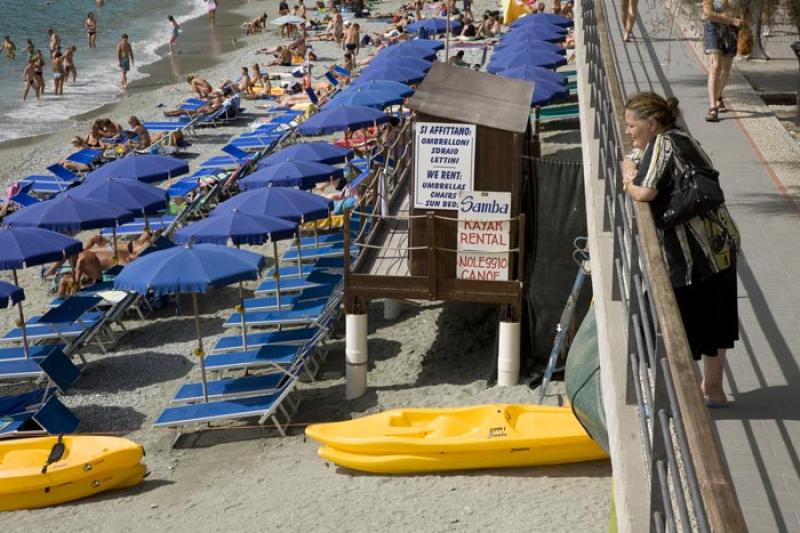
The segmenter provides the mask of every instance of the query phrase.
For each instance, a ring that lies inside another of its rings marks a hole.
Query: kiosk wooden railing
[[[641,495],[648,501],[650,531],[702,531],[733,532],[746,531],[744,517],[723,458],[722,447],[698,386],[697,374],[671,284],[662,256],[650,207],[645,203],[632,202],[622,191],[622,177],[619,163],[630,147],[622,134],[624,108],[620,80],[613,58],[603,4],[594,0],[582,0],[577,6],[582,23],[584,63],[588,66],[588,83],[592,101],[581,104],[591,106],[596,125],[594,136],[599,146],[598,180],[603,180],[605,189],[604,230],[613,233],[614,247],[612,298],[622,303],[627,331],[628,380],[627,403],[638,404],[641,440],[649,473],[649,494]]]

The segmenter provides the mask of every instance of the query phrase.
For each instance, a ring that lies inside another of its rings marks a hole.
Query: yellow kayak
[[[128,487],[138,484],[146,473],[146,468],[140,461],[144,454],[143,448],[130,440],[112,437],[88,436],[63,436],[30,438],[0,442],[0,511],[35,508],[67,502],[112,489]]]
[[[529,449],[543,456],[541,464],[597,459],[606,456],[585,431],[569,407],[511,404],[495,404],[468,407],[433,409],[406,409],[392,410],[349,421],[312,425],[307,428],[306,435],[328,447],[345,452],[374,455],[500,451],[505,453],[512,449]]]

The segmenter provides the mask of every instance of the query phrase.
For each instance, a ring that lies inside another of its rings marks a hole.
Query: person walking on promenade
[[[707,87],[709,100],[709,110],[704,120],[710,122],[719,122],[718,114],[728,112],[723,100],[723,91],[728,81],[733,60],[737,52],[738,29],[744,22],[741,16],[742,8],[735,0],[703,0],[703,39],[705,52],[710,58]]]
[[[641,93],[631,97],[626,104],[625,116],[626,132],[635,149],[622,163],[623,189],[633,200],[651,203],[660,245],[672,283],[693,358],[697,360],[703,359],[703,377],[701,389],[708,407],[722,407],[728,402],[722,384],[726,350],[732,348],[739,337],[737,294],[736,256],[740,246],[739,233],[719,191],[718,206],[707,209],[684,209],[683,213],[688,219],[669,221],[676,203],[673,195],[677,181],[685,178],[684,169],[691,164],[695,170],[714,169],[710,159],[691,136],[674,125],[679,115],[678,99],[666,99],[654,93]]]
[[[87,14],[87,18],[85,22],[85,26],[87,34],[87,39],[89,48],[96,48],[96,42],[97,22],[95,18],[94,13],[91,12]]]
[[[621,3],[623,34],[623,42],[629,42],[631,41],[634,26],[638,15],[638,0],[622,0]]]
[[[123,90],[127,89],[127,75],[135,61],[134,60],[134,54],[127,34],[122,34],[121,38],[117,45],[116,50],[118,62],[121,72],[121,86]]]

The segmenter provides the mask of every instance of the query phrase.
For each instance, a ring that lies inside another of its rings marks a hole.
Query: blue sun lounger
[[[78,378],[80,371],[64,353],[61,348],[55,347],[43,357],[32,357],[28,359],[0,359],[0,380],[37,379],[47,376],[63,393]]]
[[[286,329],[275,331],[246,334],[247,349],[250,349],[266,345],[283,345],[300,346],[307,343],[321,332],[324,328],[320,326],[315,327]],[[216,354],[240,351],[245,349],[241,335],[236,335],[232,336],[223,336],[218,339],[211,353]]]
[[[244,324],[248,327],[293,326],[313,324],[319,320],[329,305],[328,300],[312,300],[297,303],[289,309],[283,309],[279,311],[257,311],[244,313]],[[234,311],[222,326],[226,328],[242,326],[242,314]]]
[[[207,381],[206,393],[209,400],[231,399],[244,398],[252,396],[275,394],[289,377],[281,372],[267,374]],[[202,383],[187,383],[180,387],[171,401],[174,404],[202,402],[204,400]]]
[[[0,439],[38,436],[50,434],[55,435],[74,433],[80,423],[72,412],[57,399],[56,388],[46,389],[40,389],[17,395],[0,397]]]
[[[30,345],[28,351],[29,357],[33,359],[43,359],[52,352],[56,350],[63,350],[66,346],[63,344],[37,344],[35,345]],[[22,346],[10,347],[0,348],[0,363],[6,360],[25,359],[25,354]]]
[[[263,150],[267,150],[273,147],[283,136],[279,134],[277,135],[270,135],[241,138],[235,139],[229,142],[228,146],[232,146],[244,150],[255,150],[259,151]]]
[[[84,148],[73,153],[67,156],[65,160],[76,163],[86,165],[92,167],[97,166],[103,155],[104,151],[103,149],[89,148]]]
[[[331,285],[322,285],[320,286],[311,288],[298,293],[281,296],[280,305],[281,309],[287,309],[292,307],[299,302],[326,300],[334,294],[335,286]],[[268,296],[262,297],[248,298],[244,299],[244,307],[246,312],[257,311],[269,311],[278,310],[278,301],[277,296]]]
[[[281,279],[279,284],[281,294],[287,293],[298,292],[323,285],[335,285],[339,283],[344,279],[342,273],[329,273],[318,269],[303,278],[299,277],[287,279]],[[258,296],[263,296],[278,293],[278,283],[273,279],[269,279],[261,282],[253,293]]]
[[[314,262],[302,263],[299,267],[296,262],[285,266],[281,266],[278,270],[282,281],[286,278],[287,280],[292,278],[305,277],[316,271],[323,272],[329,271],[335,273],[342,270],[344,265],[343,261],[343,257],[335,257],[331,258],[322,258]],[[272,267],[266,273],[266,278],[272,278],[276,268]]]
[[[166,408],[155,422],[153,427],[176,427],[190,424],[216,421],[245,419],[258,417],[258,423],[262,424],[270,418],[282,436],[286,435],[285,427],[276,416],[279,410],[285,417],[287,426],[290,419],[290,414],[282,404],[287,400],[297,383],[297,379],[287,379],[279,389],[270,394],[227,400],[203,402]],[[173,443],[180,437],[180,432]],[[291,407],[296,410],[296,404]]]
[[[281,260],[285,262],[300,260],[302,262],[307,261],[311,261],[322,258],[335,257],[344,257],[344,241],[337,243],[333,243],[325,246],[306,248],[301,247],[300,252],[294,247],[288,248],[281,257]],[[358,253],[359,247],[351,244],[351,256]]]

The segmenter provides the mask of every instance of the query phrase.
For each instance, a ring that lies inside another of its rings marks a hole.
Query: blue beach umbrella
[[[534,57],[543,54],[554,54],[559,55],[565,58],[566,54],[566,50],[564,49],[553,50],[542,47],[532,43],[525,43],[523,42],[518,45],[496,50],[492,56],[492,59],[496,58],[501,58],[507,55],[523,53]]]
[[[341,177],[344,172],[341,168],[321,163],[304,161],[289,160],[266,166],[238,181],[240,185],[244,190],[273,186],[311,188],[317,183],[330,180],[335,177]]]
[[[0,269],[12,271],[14,285],[19,285],[17,269],[41,265],[46,263],[63,260],[79,253],[82,249],[82,245],[79,241],[49,230],[33,227],[25,227],[7,226],[0,229]],[[27,359],[29,355],[24,313],[21,300],[16,300],[17,305],[23,342],[23,353]]]
[[[76,233],[81,230],[114,226],[130,221],[134,218],[130,211],[111,203],[99,200],[78,197],[73,195],[70,190],[52,199],[32,205],[7,217],[6,222],[18,226],[34,226],[66,233]]]
[[[354,130],[385,122],[389,119],[384,112],[369,107],[361,106],[344,106],[344,105],[322,110],[300,124],[297,130],[301,135],[321,135],[349,129]]]
[[[530,66],[523,66],[514,68],[506,69],[497,72],[497,75],[507,78],[537,82],[544,81],[553,84],[567,85],[567,79],[564,75],[542,67]]]
[[[532,37],[513,40],[503,41],[494,47],[494,53],[496,54],[502,51],[524,49],[539,52],[544,51],[566,55],[566,50],[560,44],[541,40]]]
[[[368,90],[377,90],[394,94],[401,97],[408,97],[413,95],[415,90],[400,82],[385,80],[363,80],[359,78],[355,78],[350,84],[350,88],[360,88]]]
[[[531,14],[519,18],[511,24],[511,27],[517,27],[521,25],[534,24],[543,22],[548,24],[552,24],[564,27],[570,27],[574,25],[574,21],[573,20],[561,15],[549,13],[537,13]]]
[[[352,150],[323,141],[312,141],[314,142],[297,143],[282,149],[259,161],[258,168],[262,168],[282,162],[287,161],[308,161],[329,164],[344,163],[352,154]]]
[[[527,22],[516,25],[512,25],[512,31],[502,36],[500,40],[504,40],[519,34],[525,34],[532,30],[547,30],[558,33],[565,36],[570,30],[566,27],[550,23],[543,19],[539,18],[530,18]]]
[[[447,32],[447,20],[444,18],[429,18],[409,24],[406,28],[407,33],[416,33],[423,27],[429,34],[441,34]],[[450,20],[450,31],[460,31],[462,24],[460,21]]]
[[[382,109],[388,106],[403,104],[404,98],[395,94],[377,90],[363,89],[356,87],[345,89],[345,90],[325,104],[325,109],[343,105],[358,105]]]
[[[237,209],[233,209],[228,212],[194,222],[182,228],[175,233],[174,240],[176,244],[211,244],[226,245],[229,240],[237,246],[244,244],[250,245],[263,244],[268,240],[276,241],[293,237],[297,231],[297,223],[280,218],[255,215],[244,212]]]
[[[566,64],[566,60],[565,56],[548,52],[544,52],[532,54],[525,52],[514,52],[512,49],[509,53],[495,54],[490,61],[486,70],[491,73],[496,73],[502,70],[512,68],[526,66],[535,66],[547,68],[554,68]]]
[[[547,105],[557,100],[563,99],[569,97],[569,88],[561,84],[556,84],[545,81],[539,81],[535,83],[534,92],[532,96],[531,106],[542,106]]]
[[[371,62],[373,62],[379,58],[397,57],[412,58],[423,60],[431,62],[436,60],[437,56],[436,51],[428,47],[420,46],[406,46],[405,43],[403,43],[385,48],[378,52]]]
[[[151,214],[167,208],[167,197],[166,190],[135,180],[109,177],[105,179],[96,179],[88,181],[70,190],[70,194],[75,197],[100,200],[114,204],[133,213]]]
[[[424,79],[426,72],[415,69],[401,68],[395,68],[390,64],[382,64],[370,69],[366,69],[359,75],[359,79],[364,81],[377,80],[385,80],[398,82],[406,84],[416,84]]]
[[[25,299],[24,290],[17,286],[8,282],[0,280],[0,308],[6,309],[10,305],[14,305],[24,300]]]
[[[295,222],[307,222],[327,218],[332,205],[331,201],[321,196],[308,192],[282,187],[269,187],[243,192],[221,203],[211,212],[210,217],[215,217],[236,209],[243,212],[261,216],[271,216],[281,218]]]
[[[398,44],[393,46],[400,46],[404,47],[409,46],[415,46],[428,48],[429,50],[436,51],[442,50],[445,46],[443,41],[435,39],[413,39]]]
[[[167,179],[188,173],[189,169],[188,163],[182,160],[173,157],[156,155],[133,155],[105,164],[98,169],[87,174],[86,179],[90,180],[111,177],[115,177],[139,180],[148,183]]]
[[[563,33],[545,28],[540,28],[536,26],[532,26],[510,32],[501,42],[512,42],[518,39],[529,39],[533,38],[537,40],[559,43],[565,41],[565,36]]]
[[[394,68],[401,68],[410,70],[414,70],[426,73],[432,68],[432,63],[423,59],[393,55],[391,56],[381,56],[379,55],[368,64],[361,72],[363,74],[368,72],[381,66],[388,65]]]
[[[200,357],[203,386],[204,401],[208,401],[204,353],[200,326],[197,294],[206,292],[211,288],[219,287],[246,280],[255,280],[266,264],[263,256],[242,250],[211,244],[178,246],[148,254],[125,266],[114,282],[114,288],[133,291],[143,294],[153,293],[157,296],[169,294],[191,293],[197,338],[197,347],[195,354]]]

